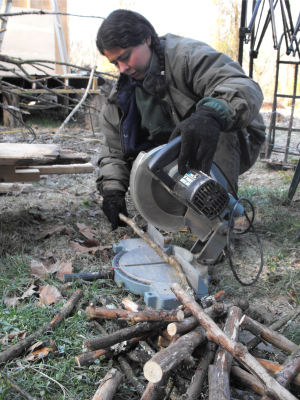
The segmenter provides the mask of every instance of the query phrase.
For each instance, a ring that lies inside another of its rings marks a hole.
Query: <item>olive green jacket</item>
[[[245,142],[243,147],[246,149],[250,147],[260,147],[265,139],[265,127],[259,112],[263,99],[263,95],[259,85],[245,74],[239,64],[224,54],[218,52],[206,44],[189,38],[183,38],[172,34],[168,34],[160,39],[164,48],[165,60],[165,76],[168,83],[169,83],[167,93],[164,98],[171,108],[173,118],[176,124],[189,116],[194,112],[199,101],[206,98],[213,98],[221,101],[230,109],[231,119],[225,132],[235,132],[242,131]],[[121,130],[123,111],[117,103],[119,82],[112,90],[107,102],[103,107],[101,114],[101,125],[103,136],[99,161],[99,173],[97,181],[97,186],[101,194],[105,190],[116,190],[127,191],[129,183],[129,178],[133,157],[125,156],[122,147]],[[159,61],[155,52],[153,52],[150,68],[143,82],[143,88],[152,95],[155,76],[160,75]],[[244,170],[250,167],[254,162],[249,155],[244,157],[248,165]],[[119,80],[130,80],[128,76],[121,74]]]

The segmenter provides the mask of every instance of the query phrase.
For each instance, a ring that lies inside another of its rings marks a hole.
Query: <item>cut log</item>
[[[0,354],[0,364],[4,363],[12,359],[17,357],[21,354],[41,335],[47,331],[51,331],[55,330],[72,311],[83,296],[83,292],[79,288],[63,306],[58,314],[48,323],[30,335],[1,353]]]
[[[145,364],[144,369],[144,375],[149,382],[159,382],[162,378],[165,373],[171,370],[178,365],[188,356],[192,353],[194,349],[198,346],[204,341],[206,336],[203,328],[199,326],[192,331],[181,337],[173,344],[157,353],[152,359]]]
[[[279,372],[283,370],[284,366],[276,363],[272,361],[259,358],[257,358],[257,359],[262,366],[271,374],[277,374],[277,376]],[[297,373],[292,380],[292,383],[299,386],[300,384],[300,373]]]
[[[226,336],[210,317],[206,315],[201,307],[197,304],[195,300],[188,295],[178,284],[174,283],[171,287],[171,289],[182,303],[193,312],[194,316],[196,316],[198,320],[205,328],[207,332],[207,336],[208,340],[213,341],[221,346],[232,355],[246,368],[262,382],[265,387],[265,393],[275,400],[295,400],[295,397],[272,378],[258,362],[255,358],[248,353],[247,348],[240,343],[235,342]]]
[[[231,375],[234,381],[240,384],[245,387],[250,388],[253,392],[262,396],[264,395],[264,387],[260,381],[254,376],[246,371],[236,366],[232,366],[231,371]]]
[[[143,395],[145,389],[143,385],[140,383],[138,379],[135,375],[131,367],[124,356],[120,355],[118,358],[118,360],[123,371],[127,378],[132,384],[136,389],[140,395]]]
[[[181,310],[174,310],[170,311],[162,310],[154,311],[156,310],[147,310],[135,312],[121,309],[114,309],[103,307],[90,307],[90,306],[86,308],[86,313],[89,319],[90,318],[119,319],[126,320],[130,323],[144,322],[149,321],[182,321],[184,318],[184,312]]]
[[[136,325],[122,329],[106,336],[87,339],[84,342],[84,346],[91,350],[91,351],[105,348],[110,347],[116,344],[133,338],[142,336],[147,333],[153,332],[158,333],[159,330],[165,328],[168,322],[162,321],[160,322],[146,322]]]
[[[248,302],[232,302],[234,303],[226,304],[220,303],[216,303],[212,306],[204,309],[204,313],[208,315],[212,318],[217,318],[226,315],[231,307],[236,306],[237,304],[241,305],[240,309],[245,310],[248,306]],[[173,322],[168,325],[167,329],[169,334],[172,336],[176,334],[182,334],[187,332],[195,328],[199,323],[196,317],[192,316],[185,319],[181,322]],[[186,311],[184,315],[191,314],[190,310],[188,314]]]
[[[229,378],[232,360],[233,356],[222,348],[217,349],[216,357],[214,363],[215,368],[210,370],[210,375],[213,379],[212,386],[209,380],[209,398],[215,400],[230,400],[230,391]],[[239,322],[242,316],[242,310],[237,307],[231,307],[229,310],[227,319],[226,320],[224,328],[224,332],[227,336],[227,337],[236,342],[238,341],[239,337]],[[217,384],[215,387],[214,380],[215,377],[217,377]]]
[[[112,400],[119,386],[122,382],[124,377],[123,376],[118,370],[114,368],[107,372],[107,373],[101,382],[92,400]]]
[[[263,325],[256,321],[244,315],[240,322],[240,326],[244,329],[250,332],[256,336],[262,338],[280,348],[292,354],[298,347],[295,343],[292,342],[284,336]]]
[[[120,219],[128,224],[134,231],[136,233],[150,245],[158,254],[165,262],[173,266],[177,273],[180,283],[185,289],[188,293],[192,294],[193,292],[188,283],[184,272],[181,266],[178,262],[174,256],[168,256],[166,252],[158,245],[153,241],[152,241],[148,235],[141,230],[133,220],[120,213],[119,216]]]
[[[205,352],[202,358],[192,379],[189,387],[185,395],[187,400],[194,400],[198,399],[201,392],[202,388],[209,366],[212,362],[214,358],[216,351],[217,347],[216,343],[208,342]]]
[[[269,326],[269,329],[272,329],[273,331],[277,331],[282,327],[289,321],[295,319],[300,313],[300,307],[298,307],[285,316],[278,320],[276,322]],[[247,343],[247,346],[248,350],[251,350],[257,346],[261,341],[259,337],[255,337]]]

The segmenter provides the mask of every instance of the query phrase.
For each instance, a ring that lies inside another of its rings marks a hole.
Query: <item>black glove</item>
[[[190,168],[194,168],[202,171],[207,174],[209,174],[215,152],[216,152],[218,142],[221,130],[224,124],[221,117],[213,108],[203,105],[201,105],[190,117],[183,121],[174,129],[169,140],[170,141],[181,135],[181,148],[178,160],[178,170],[181,175],[184,175],[187,171],[187,162]]]
[[[116,230],[120,226],[126,226],[125,222],[120,220],[118,215],[122,212],[127,218],[128,214],[126,207],[125,196],[125,192],[120,191],[116,190],[109,190],[103,192],[103,200],[102,209],[109,221],[112,225],[112,231]]]

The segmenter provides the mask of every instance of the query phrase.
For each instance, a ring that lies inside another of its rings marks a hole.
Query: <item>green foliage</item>
[[[31,117],[30,118],[26,120],[26,124],[30,126],[35,125],[37,125],[42,128],[58,128],[61,124],[61,122],[53,119],[53,118],[49,119],[51,118],[34,117],[36,118]]]
[[[240,0],[213,0],[215,5],[217,9],[218,16],[216,20],[216,25],[212,29],[212,46],[217,50],[228,55],[230,57],[235,61],[239,60],[238,59],[239,39],[239,34],[240,6]]]

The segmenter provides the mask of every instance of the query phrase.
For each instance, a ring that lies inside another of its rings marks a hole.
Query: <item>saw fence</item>
[[[113,399],[121,383],[133,386],[138,399],[207,399],[212,400],[257,399],[290,400],[300,398],[300,347],[276,331],[300,314],[300,308],[296,309],[270,326],[266,326],[251,318],[247,314],[249,303],[243,299],[233,302],[225,301],[226,292],[220,292],[198,303],[183,290],[179,284],[172,284],[172,290],[183,305],[175,310],[154,310],[139,305],[125,298],[118,308],[113,308],[109,296],[100,296],[101,307],[91,304],[85,309],[86,317],[97,336],[91,336],[84,340],[83,345],[86,351],[76,356],[74,362],[78,367],[85,368],[96,362],[111,359],[113,367],[99,383],[92,400]],[[53,330],[66,318],[78,303],[83,294],[79,289],[63,307],[56,317],[37,331],[0,354],[0,363],[4,363],[22,355],[29,346],[45,332]],[[6,382],[21,393],[22,389],[4,375]],[[267,351],[256,348],[261,342],[268,344]],[[245,341],[245,331],[253,339]],[[114,332],[109,334],[103,326],[109,327]],[[26,398],[32,398],[26,392]]]

